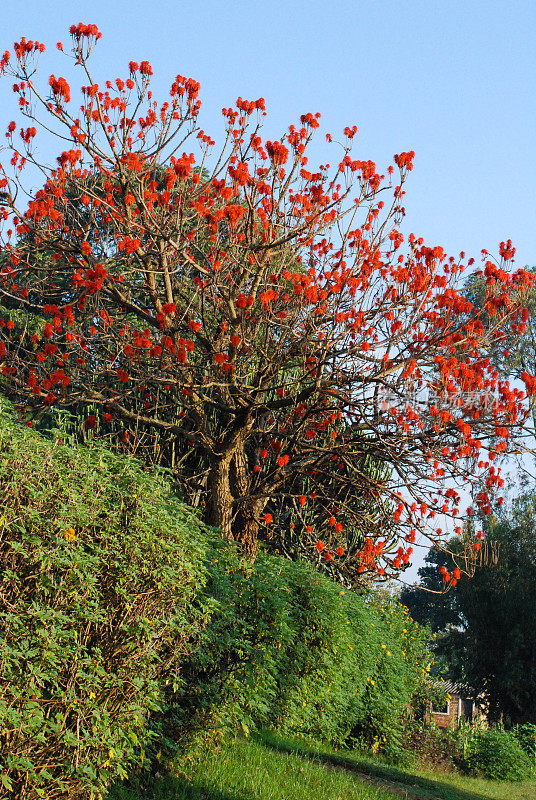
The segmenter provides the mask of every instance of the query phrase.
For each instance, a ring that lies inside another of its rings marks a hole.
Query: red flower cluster
[[[408,152],[403,152],[394,156],[394,160],[397,165],[400,169],[406,169],[411,171],[413,168],[413,160],[415,157],[415,151],[410,151]]]
[[[276,141],[277,142],[266,141],[266,149],[270,158],[274,164],[279,165],[285,164],[288,159],[289,154],[289,150],[281,143]]]
[[[92,37],[96,40],[100,39],[103,35],[95,24],[84,24],[80,22],[76,25],[71,25],[69,31],[75,40],[79,40],[85,37]]]
[[[59,101],[64,100],[65,102],[69,102],[71,98],[69,85],[66,80],[62,77],[57,78],[53,75],[51,75],[48,81],[56,100]]]
[[[45,45],[37,41],[27,40],[23,36],[19,42],[15,42],[13,46],[16,56],[19,61],[24,59],[27,55],[38,52],[41,53],[45,51]],[[4,57],[7,55],[6,63],[9,59],[9,54],[5,53]]]

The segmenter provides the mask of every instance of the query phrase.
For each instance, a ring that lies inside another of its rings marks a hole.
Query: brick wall
[[[459,698],[456,696],[451,696],[448,705],[448,713],[440,713],[434,710],[428,709],[426,716],[426,722],[428,723],[432,720],[438,727],[445,728],[452,728],[457,726],[459,713],[458,715]]]

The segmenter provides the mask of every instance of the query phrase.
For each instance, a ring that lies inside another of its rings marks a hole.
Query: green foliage
[[[534,724],[527,723],[515,727],[511,731],[515,736],[520,745],[530,759],[534,769],[536,766],[536,725]]]
[[[437,661],[453,679],[467,682],[476,692],[485,694],[488,703],[490,719],[495,723],[502,719],[507,726],[536,721],[536,663],[534,657],[536,645],[536,531],[535,527],[536,495],[520,496],[500,517],[489,517],[482,522],[489,549],[498,551],[497,563],[492,559],[484,560],[470,580],[462,577],[454,591],[444,594],[434,594],[417,589],[404,590],[401,597],[415,619],[423,624],[429,623],[433,631],[437,633],[433,650]],[[436,549],[429,553],[426,566],[419,571],[422,587],[439,591],[442,583],[438,568],[444,564],[451,571],[454,565],[449,555]],[[451,549],[456,551],[456,540],[451,540]]]
[[[96,446],[76,447],[63,443],[64,434],[41,435],[16,423],[4,404],[0,417],[0,480],[4,510],[0,522],[0,594],[0,660],[3,691],[0,702],[0,797],[49,798],[99,796],[111,780],[125,777],[135,766],[156,769],[162,758],[208,734],[238,729],[247,732],[268,724],[284,731],[339,742],[353,736],[378,745],[396,747],[405,703],[426,674],[425,634],[393,600],[346,591],[308,565],[261,553],[253,567],[244,565],[236,548],[201,526],[191,511],[171,497],[165,475],[145,475],[135,462]]]
[[[183,687],[170,701],[166,724],[170,740],[186,730],[191,733],[241,728],[246,733],[261,726],[273,726],[284,732],[340,742],[353,735],[383,744],[395,738],[407,700],[421,682],[426,671],[425,632],[412,622],[404,608],[374,596],[362,597],[321,576],[309,565],[260,554],[248,576],[239,569],[239,562],[230,558],[230,549],[220,546],[213,563],[208,565],[210,577],[206,587],[207,602],[217,604],[208,626],[204,629],[199,646],[183,666]]]
[[[497,727],[478,731],[471,743],[469,753],[467,757],[467,766],[473,771],[481,774],[488,779],[520,781],[528,778],[531,770],[531,763],[528,757],[513,734]]]
[[[196,521],[187,509],[172,499],[163,479],[146,476],[132,461],[116,457],[101,448],[71,448],[17,425],[4,403],[0,409],[0,479],[2,513],[0,519],[0,681],[0,797],[48,798],[98,796],[111,779],[124,776],[129,765],[143,757],[148,713],[161,707],[164,682],[174,681],[189,641],[201,623],[192,603],[201,582],[203,549]]]

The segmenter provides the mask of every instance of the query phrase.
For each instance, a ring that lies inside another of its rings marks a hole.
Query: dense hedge
[[[310,565],[260,554],[250,574],[244,574],[233,551],[221,544],[207,568],[210,576],[201,603],[215,604],[209,625],[204,629],[197,648],[183,665],[181,690],[169,699],[168,712],[161,728],[172,741],[179,741],[182,735],[241,728],[245,731],[269,725],[284,731],[339,743],[353,736],[381,746],[396,739],[408,699],[424,679],[428,657],[425,648],[426,633],[410,619],[405,609],[384,598],[358,596],[317,573]]]
[[[187,645],[201,623],[193,602],[202,581],[205,542],[197,536],[198,526],[192,514],[171,499],[164,480],[147,476],[131,461],[117,457],[100,448],[71,448],[43,437],[15,423],[5,406],[0,407],[0,728],[0,797],[21,798],[84,798],[103,789],[111,779],[125,775],[130,764],[140,759],[141,747],[147,738],[146,721],[149,711],[160,708],[165,680],[174,680]]]
[[[340,742],[352,736],[385,743],[394,739],[407,699],[422,680],[426,657],[423,632],[396,603],[350,593],[306,565],[260,554],[253,568],[243,565],[236,550],[198,522],[192,511],[174,499],[163,476],[144,474],[136,463],[95,446],[69,448],[55,437],[47,438],[17,424],[5,407],[0,407],[0,682],[0,798],[98,798],[110,782],[131,773],[134,764],[147,770],[208,733],[270,725],[285,731]]]

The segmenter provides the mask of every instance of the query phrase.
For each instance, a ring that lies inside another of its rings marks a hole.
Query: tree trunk
[[[204,520],[207,524],[220,530],[225,539],[236,541],[241,547],[244,556],[250,563],[254,562],[258,548],[259,516],[264,505],[263,499],[254,501],[249,498],[250,481],[247,458],[243,443],[239,443],[233,452],[212,463],[207,477],[206,500]]]
[[[256,514],[256,504],[249,501],[242,504],[236,515],[233,525],[233,538],[240,543],[245,556],[250,563],[254,563],[258,549],[258,535],[259,523]]]
[[[233,539],[240,544],[247,559],[252,564],[256,557],[258,546],[258,531],[259,525],[258,516],[262,508],[262,502],[254,501],[249,498],[250,480],[248,472],[248,466],[247,457],[242,443],[235,452],[230,469],[230,483],[233,496],[238,502],[235,507],[235,513],[232,525]]]
[[[225,456],[224,458],[214,462],[210,468],[207,480],[207,496],[204,515],[204,522],[213,527],[220,529],[225,539],[232,539],[232,499],[229,478],[229,471],[231,456]]]

